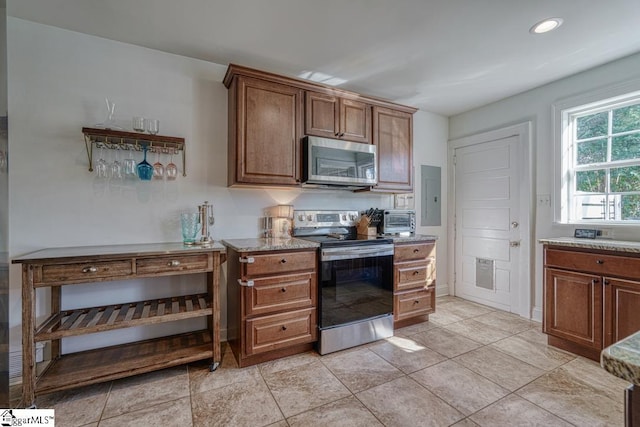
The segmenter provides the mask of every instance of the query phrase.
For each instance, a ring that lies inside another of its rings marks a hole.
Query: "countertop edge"
[[[544,238],[538,239],[538,243],[548,245],[568,247],[594,249],[611,251],[635,253],[640,253],[640,242],[631,241],[588,239],[581,239],[569,237],[561,237],[559,238]]]

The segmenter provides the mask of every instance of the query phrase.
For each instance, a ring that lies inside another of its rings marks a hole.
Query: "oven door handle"
[[[394,254],[393,248],[393,244],[389,244],[387,245],[378,245],[374,247],[360,248],[337,248],[325,249],[321,251],[321,261],[327,261],[343,259],[349,259],[369,257],[380,256],[389,256]]]

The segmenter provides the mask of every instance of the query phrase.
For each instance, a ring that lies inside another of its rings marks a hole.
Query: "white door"
[[[518,299],[518,286],[521,245],[520,202],[520,146],[518,136],[508,136],[458,148],[454,150],[455,186],[455,295],[470,300],[511,312],[519,312]]]

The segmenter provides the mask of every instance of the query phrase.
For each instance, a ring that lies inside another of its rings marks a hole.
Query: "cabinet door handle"
[[[604,285],[609,285],[610,283],[610,281],[609,280],[605,280],[603,281]]]
[[[181,264],[180,261],[176,260],[173,260],[169,262],[168,261],[167,266],[172,267],[177,267]]]
[[[597,262],[595,263],[600,264],[604,264],[604,260],[601,260],[599,259],[595,261]]]
[[[598,283],[599,283],[599,279],[592,279],[592,284],[594,285]]]
[[[82,269],[82,272],[85,273],[94,273],[98,271],[98,269],[97,268],[93,266],[89,266]]]
[[[254,282],[253,280],[243,281],[240,279],[238,279],[238,283],[240,286],[247,287],[252,287],[254,286]]]
[[[246,263],[250,264],[255,262],[255,259],[252,257],[240,257],[239,260],[240,263]]]

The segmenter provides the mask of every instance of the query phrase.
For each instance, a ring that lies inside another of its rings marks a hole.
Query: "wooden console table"
[[[221,263],[225,260],[224,247],[216,243],[208,247],[188,247],[180,243],[150,244],[57,248],[45,249],[16,258],[11,262],[22,264],[23,344],[23,400],[27,408],[34,405],[36,395],[103,382],[204,359],[211,358],[211,371],[215,370],[221,362],[219,276]],[[109,284],[104,282],[198,273],[206,273],[207,290],[203,293],[107,305],[67,310],[62,309],[61,286],[92,283]],[[208,329],[63,355],[61,351],[61,342],[63,338],[124,328],[154,324],[207,316]],[[51,288],[50,316],[38,325],[36,319],[36,288]],[[51,341],[51,358],[36,365],[35,342]]]

